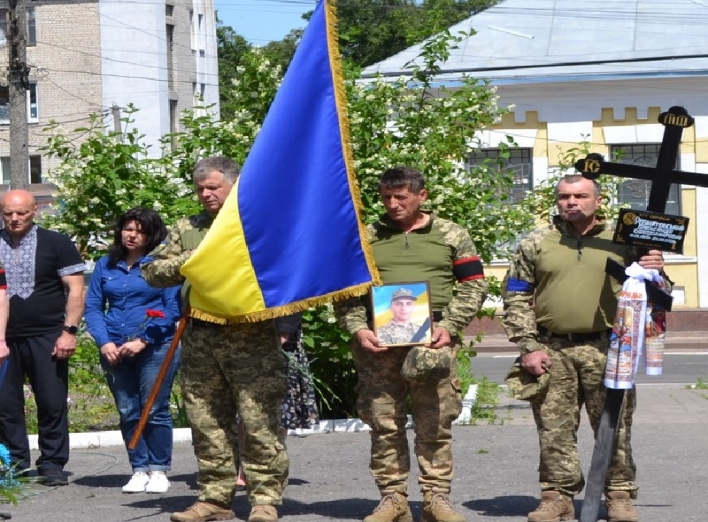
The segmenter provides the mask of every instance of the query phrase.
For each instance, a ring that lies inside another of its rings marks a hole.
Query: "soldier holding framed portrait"
[[[368,235],[382,280],[392,291],[389,298],[391,309],[399,300],[409,308],[421,298],[408,287],[410,281],[422,281],[429,287],[428,300],[432,318],[430,340],[424,345],[415,346],[413,326],[403,326],[401,336],[412,335],[408,342],[390,342],[388,325],[376,321],[376,311],[367,299],[353,299],[337,306],[340,323],[354,336],[352,347],[359,379],[357,409],[360,416],[371,428],[371,470],[381,495],[380,504],[364,522],[413,522],[407,499],[407,480],[410,470],[409,448],[405,428],[407,417],[406,399],[410,398],[414,422],[416,455],[420,472],[419,481],[423,495],[423,522],[464,522],[464,517],[454,509],[449,499],[453,470],[451,425],[461,411],[461,392],[456,369],[456,355],[460,345],[459,332],[470,322],[482,305],[487,288],[482,265],[468,232],[456,224],[420,208],[427,198],[423,175],[412,167],[395,167],[384,172],[379,181],[379,191],[386,213],[378,222],[368,227]]]

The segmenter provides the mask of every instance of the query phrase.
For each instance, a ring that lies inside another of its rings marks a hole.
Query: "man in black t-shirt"
[[[68,384],[68,359],[75,353],[77,342],[76,336],[84,305],[84,263],[74,244],[65,235],[38,227],[34,222],[37,209],[34,197],[26,190],[10,190],[0,200],[4,228],[0,233],[0,256],[6,272],[10,310],[6,336],[10,353],[4,381],[0,386],[0,438],[10,449],[12,461],[20,472],[30,467],[30,452],[25,423],[23,383],[27,375],[36,400],[38,412],[38,436],[41,455],[35,463],[45,485],[52,486],[68,484],[62,470],[69,458],[69,440],[67,410]]]

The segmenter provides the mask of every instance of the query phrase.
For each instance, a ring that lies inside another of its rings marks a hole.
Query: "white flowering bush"
[[[168,222],[194,209],[196,204],[190,196],[192,190],[184,173],[161,158],[152,158],[137,129],[130,127],[130,116],[135,109],[129,108],[123,122],[129,129],[123,133],[109,132],[100,116],[93,116],[89,127],[85,129],[86,139],[79,144],[73,139],[75,133],[68,133],[55,124],[46,129],[50,134],[44,153],[59,160],[59,165],[48,172],[48,180],[57,186],[54,208],[43,215],[44,225],[67,234],[74,239],[86,259],[95,259],[101,256],[106,246],[112,239],[112,228],[120,214],[131,208],[141,206],[158,210]]]
[[[435,76],[459,38],[445,33],[431,39],[422,50],[423,65],[412,69],[412,76],[389,81],[377,77],[363,83],[351,72],[346,81],[355,167],[360,184],[366,222],[371,222],[382,213],[377,184],[379,176],[389,167],[404,165],[417,167],[425,174],[431,209],[440,215],[468,228],[482,257],[489,262],[503,243],[514,239],[522,230],[530,228],[532,217],[520,207],[508,204],[507,197],[513,182],[513,173],[500,167],[505,157],[468,171],[465,163],[473,148],[475,132],[494,123],[505,111],[497,106],[497,95],[486,82],[463,78],[453,90],[435,86]],[[127,209],[141,204],[158,209],[168,223],[197,209],[188,178],[198,158],[220,153],[243,163],[279,86],[283,74],[256,48],[246,53],[231,86],[229,110],[236,116],[229,122],[215,122],[208,110],[186,114],[182,121],[186,131],[165,137],[162,158],[150,159],[136,128],[124,134],[121,141],[96,118],[85,142],[76,147],[65,133],[54,127],[46,152],[62,161],[50,175],[59,188],[56,215],[49,218],[49,225],[74,236],[88,255],[97,258],[114,218]],[[331,388],[332,397],[323,397],[324,417],[339,417],[354,414],[354,386],[356,377],[347,344],[350,336],[338,327],[330,306],[304,312],[303,340],[311,354],[311,366],[324,391]]]

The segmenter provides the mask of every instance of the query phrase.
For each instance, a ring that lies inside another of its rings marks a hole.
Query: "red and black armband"
[[[0,289],[7,289],[6,272],[4,268],[0,268]]]
[[[458,282],[462,282],[485,278],[482,261],[478,256],[473,256],[456,260],[453,263],[453,273]]]

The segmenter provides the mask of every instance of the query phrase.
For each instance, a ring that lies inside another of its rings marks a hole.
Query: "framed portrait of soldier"
[[[422,345],[431,342],[432,334],[432,319],[429,282],[407,282],[374,286],[371,291],[373,315],[373,325],[374,331],[381,344],[387,346],[405,346]]]

